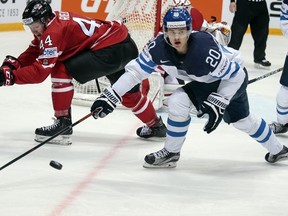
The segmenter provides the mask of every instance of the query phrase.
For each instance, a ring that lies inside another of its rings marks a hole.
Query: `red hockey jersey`
[[[85,50],[90,49],[95,51],[118,43],[124,40],[128,35],[128,29],[121,23],[117,21],[112,21],[112,22],[100,20],[92,19],[81,15],[77,15],[69,12],[59,12],[55,11],[55,16],[48,24],[46,29],[39,39],[35,36],[33,40],[26,51],[21,54],[18,58],[22,64],[22,68],[14,71],[15,83],[19,84],[38,83],[42,82],[47,78],[57,61],[64,61],[79,52]]]

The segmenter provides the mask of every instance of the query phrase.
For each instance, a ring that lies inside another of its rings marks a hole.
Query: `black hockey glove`
[[[109,88],[104,89],[103,93],[96,99],[91,107],[91,112],[93,112],[93,116],[96,120],[98,117],[103,118],[110,113],[114,112],[113,111],[120,102],[121,104],[121,98],[111,87],[107,87]]]
[[[16,58],[12,56],[8,55],[7,55],[4,60],[1,66],[1,67],[4,66],[8,66],[11,70],[15,70],[20,68],[21,66],[21,65],[20,61]]]
[[[215,130],[223,118],[224,112],[229,103],[229,100],[218,94],[213,92],[208,97],[205,101],[201,104],[200,109],[197,114],[197,117],[201,117],[205,114],[208,114],[209,118],[204,127],[204,132],[205,130],[208,134]]]
[[[14,83],[14,76],[12,70],[11,71],[10,67],[6,66],[2,66],[1,68],[0,66],[0,86],[6,85],[5,86],[13,85]]]

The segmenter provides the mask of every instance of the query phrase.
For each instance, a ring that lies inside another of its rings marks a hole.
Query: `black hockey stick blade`
[[[279,72],[283,71],[283,67],[282,67],[280,68],[279,68],[275,70],[260,76],[252,79],[248,81],[248,85],[249,84],[253,83],[257,81],[265,78],[275,74]]]
[[[14,159],[12,160],[0,167],[0,171],[1,170],[9,166],[25,156],[29,154],[37,149],[50,141],[63,133],[69,130],[78,124],[86,119],[92,115],[93,115],[93,112],[92,112],[88,114],[72,124],[64,128],[46,140],[37,145],[29,150],[20,155]]]

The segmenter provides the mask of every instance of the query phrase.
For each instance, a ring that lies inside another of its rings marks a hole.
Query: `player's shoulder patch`
[[[65,11],[57,11],[56,15],[57,14],[58,15],[58,19],[61,20],[66,20],[64,21],[70,20],[71,16],[70,18],[70,13]]]

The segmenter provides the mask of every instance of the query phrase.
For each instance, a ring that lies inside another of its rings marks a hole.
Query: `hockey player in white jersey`
[[[246,69],[243,66],[243,62],[236,50],[220,45],[217,41],[210,33],[204,32],[195,32],[191,33],[191,17],[186,8],[170,8],[164,17],[163,35],[160,35],[147,45],[138,58],[129,62],[125,68],[126,71],[112,87],[107,88],[99,98],[98,97],[90,109],[94,113],[95,117],[103,117],[112,112],[118,103],[121,103],[121,96],[135,85],[140,82],[151,74],[157,66],[160,66],[171,75],[189,82],[185,85],[177,89],[169,98],[168,109],[167,134],[164,145],[164,148],[156,152],[146,155],[144,167],[148,168],[161,167],[175,167],[180,157],[180,153],[191,121],[190,110],[193,103],[198,110],[198,118],[208,114],[208,119],[204,129],[208,134],[215,130],[223,118],[225,122],[246,133],[268,150],[268,153],[264,156],[267,162],[273,163],[279,160],[288,158],[288,148],[280,143],[269,127],[265,120],[250,113],[248,99],[246,90],[248,78]]]
[[[216,18],[210,22],[207,22],[204,18],[203,14],[196,8],[192,6],[191,2],[188,0],[174,0],[174,5],[171,5],[171,7],[184,7],[189,11],[192,18],[192,31],[205,31],[211,33],[221,45],[227,46],[230,40],[231,36],[231,30],[229,25],[225,21],[220,22],[216,22]],[[157,100],[154,100],[153,106],[157,109],[161,108],[163,105],[167,107],[167,102],[169,97],[176,89],[184,84],[184,81],[171,76],[163,71],[157,67],[157,72],[160,72],[162,76],[158,76],[154,74],[148,79],[155,83],[160,83],[160,86],[156,86],[152,84],[150,85],[151,87],[142,85],[142,89],[146,87],[149,94],[155,97],[155,90],[157,93],[157,89],[160,88],[160,93],[156,96]],[[164,85],[161,85],[161,78],[163,77],[164,81]],[[195,109],[191,112],[193,113]]]
[[[276,100],[277,104],[276,108],[277,122],[273,122],[270,126],[274,133],[277,134],[282,133],[286,133],[288,130],[288,52],[284,63],[283,71],[281,76],[280,81],[281,86],[277,94]],[[288,0],[283,0],[281,8],[280,25],[282,31],[284,36],[288,39]]]

